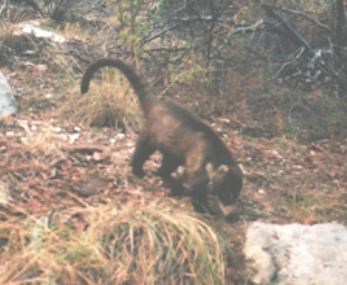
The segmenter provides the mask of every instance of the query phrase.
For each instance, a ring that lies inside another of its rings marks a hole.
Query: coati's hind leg
[[[141,134],[137,141],[135,151],[133,156],[132,159],[131,165],[133,174],[139,177],[145,176],[144,175],[143,166],[145,162],[149,157],[149,156],[155,152],[156,148],[151,144],[147,135],[143,134]]]
[[[175,196],[182,195],[184,191],[183,185],[182,185],[180,181],[179,181],[173,177],[172,178],[172,173],[176,170],[181,163],[173,156],[169,154],[165,153],[163,153],[163,158],[161,166],[158,171],[157,173],[163,180],[166,185],[170,188],[171,192],[171,194]]]

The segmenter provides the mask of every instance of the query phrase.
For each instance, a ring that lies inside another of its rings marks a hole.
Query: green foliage
[[[117,16],[119,21],[120,27],[120,39],[125,47],[131,51],[132,55],[136,58],[139,56],[140,48],[141,41],[147,32],[151,20],[140,13],[146,10],[146,4],[141,0],[128,0],[126,1],[121,1],[117,6],[118,12]]]

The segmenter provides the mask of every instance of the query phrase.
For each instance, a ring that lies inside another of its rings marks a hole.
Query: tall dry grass
[[[0,284],[131,284],[225,284],[223,249],[219,236],[207,223],[191,213],[173,206],[167,202],[161,201],[154,201],[148,204],[142,201],[134,200],[119,206],[105,205],[81,209],[80,213],[86,222],[86,229],[78,231],[66,224],[58,223],[48,223],[43,219],[36,219],[32,218],[21,222],[1,223],[0,228],[0,237],[2,242],[0,246]]]
[[[62,115],[71,118],[84,124],[100,127],[106,126],[111,127],[118,127],[122,129],[135,128],[138,126],[141,120],[141,113],[138,105],[136,96],[126,80],[118,71],[105,68],[100,72],[102,76],[95,75],[95,78],[91,82],[88,94],[80,95],[78,90],[74,90],[62,109]]]

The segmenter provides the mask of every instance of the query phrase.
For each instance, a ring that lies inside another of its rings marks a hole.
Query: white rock
[[[79,139],[80,135],[79,133],[70,133],[72,134],[68,134],[68,138],[70,143],[72,144],[74,143]]]
[[[332,285],[347,285],[347,228],[342,225],[334,223],[311,225],[292,224],[288,225],[276,225],[257,222],[251,225],[247,231],[244,252],[247,262],[247,270],[254,284],[269,285],[323,285],[327,284]]]
[[[22,33],[31,34],[38,38],[48,38],[54,42],[59,43],[63,43],[67,40],[62,35],[46,30],[45,29],[40,27],[40,22],[38,21],[29,21],[20,24],[20,32],[16,33],[18,34]]]
[[[0,118],[3,118],[13,114],[17,112],[17,104],[13,95],[11,88],[8,83],[6,79],[0,71]]]
[[[8,183],[2,180],[0,180],[0,205],[5,206],[12,201],[12,198],[10,192]]]

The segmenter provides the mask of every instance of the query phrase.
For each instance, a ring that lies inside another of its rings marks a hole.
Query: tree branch
[[[263,3],[263,1],[261,0],[253,0],[257,2],[258,2],[261,7],[262,8],[263,8],[268,16],[271,17],[279,22],[284,28],[288,33],[290,39],[299,46],[304,46],[307,52],[312,56],[314,55],[314,51],[313,49],[308,42],[304,39],[302,35],[297,32],[292,26],[275,11],[274,11],[273,7],[267,4]]]
[[[336,22],[334,39],[336,46],[336,51],[339,57],[341,50],[344,47],[346,38],[345,36],[346,22],[346,16],[344,11],[344,7],[343,0],[336,0]]]
[[[323,29],[328,32],[331,32],[331,30],[329,26],[322,23],[315,18],[309,15],[305,12],[282,7],[280,10],[286,13],[296,15],[302,17],[311,22],[315,24],[319,27]]]

